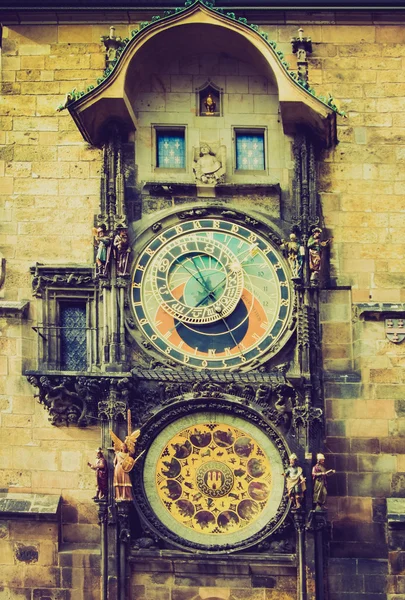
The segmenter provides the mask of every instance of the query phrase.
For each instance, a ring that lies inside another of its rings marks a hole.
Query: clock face
[[[132,286],[132,303],[139,327],[155,348],[171,359],[189,367],[221,370],[242,367],[260,358],[274,347],[285,332],[290,317],[292,292],[283,260],[273,246],[261,235],[244,226],[223,219],[203,218],[185,222],[167,229],[151,241],[141,253],[135,267]]]
[[[283,514],[280,510],[284,494],[283,463],[275,443],[257,426],[237,416],[211,411],[204,411],[188,415],[169,424],[156,436],[147,452],[143,473],[143,489],[150,507],[166,530],[167,535],[183,545],[196,544],[199,548],[210,550],[214,544],[219,550],[233,545],[248,545],[268,526],[274,527]]]

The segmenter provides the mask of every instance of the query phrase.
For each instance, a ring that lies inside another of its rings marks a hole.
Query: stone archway
[[[292,134],[300,127],[305,126],[311,129],[328,146],[335,142],[335,112],[323,101],[311,94],[293,78],[265,34],[261,34],[257,26],[249,26],[244,19],[238,21],[233,13],[225,14],[205,5],[201,0],[197,0],[186,7],[164,18],[157,18],[150,23],[143,24],[142,29],[134,30],[132,39],[127,41],[126,46],[113,69],[98,80],[98,85],[79,97],[75,96],[68,102],[69,110],[86,140],[96,145],[101,143],[104,124],[109,119],[121,120],[127,127],[129,131],[137,128],[137,117],[133,107],[134,94],[136,94],[136,80],[137,66],[147,63],[154,54],[154,49],[164,55],[173,46],[187,47],[187,44],[214,45],[215,51],[232,48],[232,52],[250,57],[251,62],[261,65],[264,72],[269,79],[273,80],[278,91],[282,124],[286,134]]]

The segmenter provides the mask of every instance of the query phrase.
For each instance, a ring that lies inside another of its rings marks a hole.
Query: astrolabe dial
[[[243,269],[237,258],[226,245],[215,239],[209,239],[203,235],[185,235],[168,243],[164,250],[151,265],[151,278],[154,297],[158,299],[163,310],[176,320],[194,325],[213,323],[230,315],[235,309],[241,297],[243,289]]]
[[[132,304],[138,327],[154,348],[176,362],[192,367],[223,370],[244,367],[266,355],[287,337],[292,308],[292,289],[287,275],[288,267],[275,246],[262,234],[225,219],[201,218],[184,222],[168,228],[152,239],[140,253],[133,272],[132,291]]]
[[[155,513],[162,522],[174,532],[178,532],[184,539],[208,545],[213,542],[224,545],[246,539],[262,529],[276,513],[283,496],[283,469],[280,457],[274,445],[258,428],[243,420],[226,415],[219,415],[214,421],[212,412],[193,420],[192,416],[182,419],[177,423],[168,426],[166,430],[156,438],[147,457],[144,472],[144,482],[146,493]]]

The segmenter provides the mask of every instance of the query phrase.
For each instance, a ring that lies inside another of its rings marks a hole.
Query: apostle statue
[[[291,501],[293,508],[298,509],[302,507],[303,496],[306,489],[306,482],[302,468],[298,465],[298,456],[294,453],[290,455],[289,461],[290,465],[286,470],[284,474],[286,481],[287,493],[288,497]]]
[[[102,449],[98,448],[96,456],[96,460],[93,464],[89,462],[87,463],[90,468],[96,471],[96,494],[92,499],[97,500],[106,499],[108,495],[108,467]]]
[[[325,507],[327,496],[327,477],[330,475],[335,473],[336,471],[332,469],[326,470],[324,465],[325,461],[325,456],[321,453],[317,453],[317,462],[314,466],[312,470],[313,486],[313,501],[316,506],[316,510],[321,510]]]

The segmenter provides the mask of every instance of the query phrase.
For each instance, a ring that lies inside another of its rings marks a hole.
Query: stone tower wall
[[[331,237],[332,288],[322,292],[322,343],[324,363],[327,430],[326,449],[328,465],[338,471],[331,480],[328,506],[331,529],[331,554],[335,571],[331,583],[331,600],[354,588],[340,574],[341,564],[356,575],[356,593],[368,600],[381,600],[385,583],[383,562],[371,568],[366,559],[387,559],[385,497],[402,497],[405,474],[405,343],[396,345],[386,339],[383,320],[360,310],[359,303],[405,303],[405,25],[355,25],[328,23],[304,25],[305,34],[313,39],[313,53],[310,59],[310,82],[320,94],[330,92],[340,103],[348,118],[338,117],[338,146],[322,153],[319,162],[319,188],[326,230]],[[95,475],[86,466],[99,442],[98,429],[55,428],[49,424],[46,413],[33,397],[33,390],[21,375],[23,369],[34,366],[37,352],[36,307],[32,298],[29,267],[35,263],[90,263],[93,259],[91,229],[99,201],[101,152],[85,143],[68,113],[55,111],[71,88],[83,89],[101,74],[105,65],[100,35],[109,33],[107,24],[87,25],[37,25],[4,27],[1,61],[0,134],[0,249],[7,262],[6,281],[0,293],[5,300],[31,300],[28,320],[0,317],[0,363],[1,489],[10,491],[62,494],[62,543],[98,542],[96,511],[91,501]],[[22,596],[42,587],[79,590],[82,582],[61,579],[63,564],[47,545],[48,531],[37,530],[42,543],[37,564],[21,564],[15,550],[16,539],[7,530],[1,541],[1,585],[21,591]],[[296,25],[263,25],[294,67],[290,41],[297,29]],[[286,592],[266,592],[260,588],[251,592],[251,600],[285,600]],[[148,582],[147,598],[169,598],[167,585]],[[389,592],[400,594],[403,584],[400,567],[393,568]],[[117,25],[116,34],[125,37],[136,24]],[[352,559],[349,566],[338,561]]]

